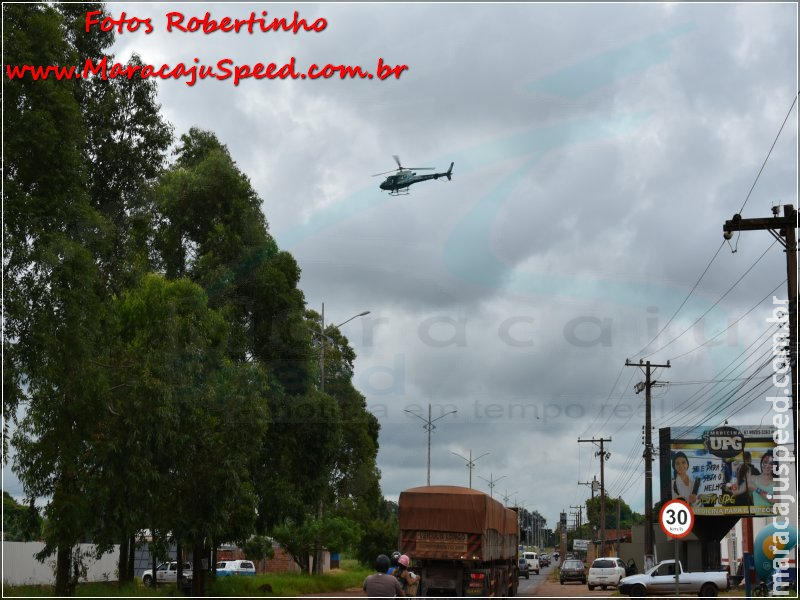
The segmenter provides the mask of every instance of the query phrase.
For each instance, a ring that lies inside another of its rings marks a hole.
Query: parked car
[[[518,560],[519,577],[524,577],[529,580],[530,575],[530,571],[527,560],[521,556]]]
[[[621,559],[614,557],[596,558],[590,567],[588,574],[588,588],[591,592],[597,586],[604,590],[609,586],[618,587],[620,580],[626,576],[626,568],[625,564]]]
[[[162,563],[156,567],[156,584],[173,583],[177,583],[177,569],[178,565],[177,560],[169,563]],[[188,585],[192,580],[192,566],[189,562],[183,564],[183,585]],[[152,586],[153,580],[152,569],[144,571],[141,577],[142,581],[145,586]]]
[[[529,570],[534,572],[537,576],[540,572],[540,564],[538,556],[538,553],[529,551],[523,552],[523,558],[528,562]]]
[[[665,560],[644,573],[623,578],[619,586],[620,594],[639,597],[651,594],[663,596],[674,594],[676,584],[675,560]],[[716,597],[719,591],[727,590],[729,586],[729,580],[727,571],[712,571],[690,572],[684,570],[678,561],[680,594],[697,594],[702,597]]]
[[[218,577],[224,576],[239,575],[256,576],[256,570],[253,562],[248,560],[226,560],[226,561],[217,561],[216,572]]]
[[[541,554],[539,557],[540,566],[543,567],[550,566],[550,558],[548,554]]]
[[[564,561],[561,567],[559,576],[560,582],[562,585],[566,582],[571,581],[578,581],[583,584],[587,584],[587,579],[584,562],[574,559],[569,559]]]

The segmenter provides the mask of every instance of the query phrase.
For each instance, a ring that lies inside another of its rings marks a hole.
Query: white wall
[[[55,584],[55,555],[40,563],[33,556],[44,548],[44,544],[40,542],[11,542],[3,541],[3,585]],[[90,558],[84,559],[88,567],[86,579],[80,580],[94,582],[110,580],[117,581],[117,568],[119,547],[115,546],[113,552],[103,555],[98,562]],[[93,551],[94,546],[90,544],[80,544],[81,552]]]

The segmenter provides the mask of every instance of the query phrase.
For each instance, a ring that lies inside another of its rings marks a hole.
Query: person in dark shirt
[[[363,586],[364,590],[369,598],[390,597],[405,597],[405,594],[398,579],[392,575],[387,574],[390,564],[390,560],[388,556],[382,554],[377,557],[375,567],[376,573],[369,576],[365,579]]]

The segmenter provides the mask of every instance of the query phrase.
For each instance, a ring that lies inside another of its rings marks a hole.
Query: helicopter
[[[410,193],[409,188],[412,184],[423,181],[445,177],[445,175],[450,182],[454,163],[452,162],[447,172],[417,175],[413,170],[434,170],[434,168],[428,167],[403,167],[400,160],[399,156],[393,155],[394,160],[398,164],[398,168],[393,170],[373,175],[373,177],[384,175],[388,173],[396,173],[387,177],[380,185],[380,189],[389,191],[390,195],[406,195]]]

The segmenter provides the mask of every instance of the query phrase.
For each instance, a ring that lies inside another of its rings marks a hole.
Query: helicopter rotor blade
[[[398,171],[398,169],[395,169],[385,172],[372,175],[372,177],[375,177],[388,174],[389,173],[393,173],[397,171]]]
[[[395,161],[398,165],[399,169],[403,169],[400,159],[398,155],[393,155],[393,157]]]

